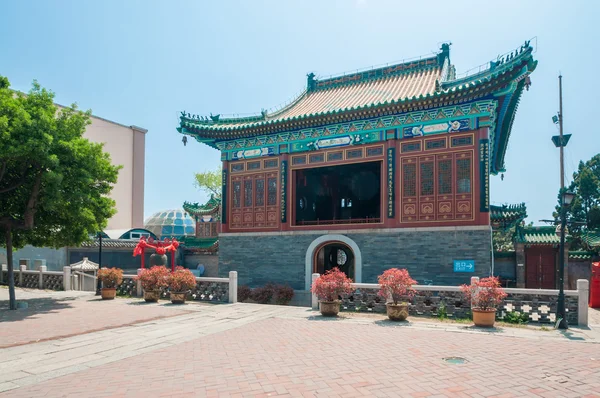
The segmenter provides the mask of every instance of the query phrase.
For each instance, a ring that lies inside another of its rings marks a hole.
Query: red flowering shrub
[[[252,300],[258,303],[262,304],[266,304],[270,303],[275,293],[274,286],[270,283],[265,286],[253,289],[251,295]]]
[[[293,288],[287,285],[276,285],[275,288],[275,300],[276,304],[281,305],[287,305],[292,299],[294,295],[294,291]]]
[[[490,310],[494,309],[503,302],[503,300],[507,295],[502,288],[498,277],[489,277],[480,279],[479,282],[469,285],[462,284],[461,289],[466,299],[472,304],[473,308],[484,310]]]
[[[345,273],[341,271],[336,267],[317,278],[314,283],[310,291],[317,296],[319,300],[329,302],[337,300],[340,295],[352,293],[353,289],[351,279],[347,277]]]
[[[186,292],[196,286],[196,280],[194,275],[190,270],[180,266],[177,266],[175,270],[166,277],[167,284],[171,292],[181,293],[182,292]]]
[[[154,266],[149,269],[143,269],[136,279],[140,281],[144,290],[147,291],[154,291],[164,287],[168,286],[167,278],[169,275],[169,271],[166,267],[162,266]]]
[[[239,286],[238,287],[238,301],[240,302],[244,302],[251,298],[252,292],[251,288],[245,285],[241,285]]]
[[[122,269],[116,268],[102,268],[98,270],[98,277],[102,283],[104,288],[115,288],[122,283],[123,279],[123,273]]]
[[[418,283],[410,277],[409,272],[405,269],[392,268],[383,272],[378,278],[378,282],[380,285],[379,295],[387,300],[391,298],[391,299],[396,306],[403,297],[413,298],[415,291],[411,286]]]

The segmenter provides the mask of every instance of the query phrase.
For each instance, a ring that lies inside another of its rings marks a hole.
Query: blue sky
[[[191,141],[185,148],[176,129],[180,110],[202,115],[258,112],[290,100],[304,88],[308,71],[324,76],[437,52],[441,42],[452,41],[451,59],[460,74],[520,46],[525,40],[536,36],[538,67],[532,76],[532,87],[521,100],[508,148],[504,182],[493,176],[491,198],[494,204],[526,202],[530,221],[551,217],[559,182],[558,151],[549,140],[557,131],[550,118],[558,111],[558,72],[563,73],[565,132],[574,134],[566,150],[566,174],[570,178],[580,159],[587,160],[600,151],[600,133],[596,119],[599,106],[600,81],[597,70],[600,63],[599,38],[596,27],[600,1],[543,2],[505,1],[382,1],[360,0],[336,1],[143,1],[121,0],[83,1],[36,1],[0,2],[0,74],[7,76],[15,89],[26,91],[34,78],[55,92],[58,104],[76,103],[103,118],[147,128],[145,215],[167,208],[180,207],[184,200],[201,201],[207,198],[193,186],[193,172],[219,167],[219,152]]]

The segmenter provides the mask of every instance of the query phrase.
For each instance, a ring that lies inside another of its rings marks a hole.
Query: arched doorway
[[[313,260],[313,273],[323,274],[332,269],[337,267],[349,277],[354,280],[355,279],[354,262],[354,254],[351,248],[345,244],[340,242],[328,242],[321,245],[315,252]]]
[[[312,279],[312,274],[319,269],[319,256],[322,256],[323,271],[325,269],[326,263],[333,268],[333,264],[337,264],[339,258],[341,260],[345,257],[344,269],[338,265],[338,267],[348,274],[356,283],[362,283],[362,257],[361,252],[357,244],[351,239],[344,235],[332,234],[319,236],[310,244],[306,252],[305,263],[305,289],[310,290]],[[343,254],[337,251],[342,250]]]

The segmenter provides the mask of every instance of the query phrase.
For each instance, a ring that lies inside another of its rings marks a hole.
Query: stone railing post
[[[142,290],[142,285],[140,279],[136,280],[136,296],[138,297],[142,297],[143,293]],[[141,268],[137,270],[137,275],[139,278],[140,274],[144,271]]]
[[[479,282],[480,279],[481,278],[473,276],[475,277],[471,277],[471,279],[470,284],[473,285]],[[473,298],[471,298],[471,308],[472,310],[475,305],[476,307],[476,302],[475,304]],[[477,294],[477,290],[476,293],[474,294]]]
[[[23,287],[23,274],[27,267],[26,265],[20,265],[19,268],[19,286]]]
[[[39,289],[44,289],[44,286],[43,275],[47,270],[47,266],[40,266],[39,269]]]
[[[319,309],[319,305],[318,298],[314,293],[311,296],[311,305],[313,310],[317,310]],[[321,275],[317,273],[313,273],[312,275],[311,290],[316,280],[316,279]]]
[[[237,271],[230,271],[229,274],[229,303],[237,303],[238,280],[238,275]]]
[[[585,279],[577,279],[578,303],[578,326],[588,326],[588,310],[589,288],[589,281]]]
[[[71,267],[69,266],[64,266],[63,269],[63,291],[67,291],[71,290]]]

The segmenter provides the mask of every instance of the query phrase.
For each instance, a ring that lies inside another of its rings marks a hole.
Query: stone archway
[[[327,234],[329,235],[324,235],[317,238],[310,244],[306,252],[305,261],[305,289],[310,291],[312,275],[314,267],[314,262],[315,256],[318,250],[328,243],[341,243],[350,248],[354,257],[354,279],[356,283],[362,283],[362,257],[361,252],[357,244],[351,239],[346,236],[338,234]]]

